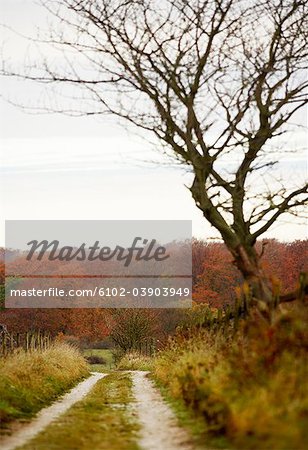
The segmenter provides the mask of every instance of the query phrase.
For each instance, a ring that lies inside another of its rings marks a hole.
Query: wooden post
[[[29,338],[30,340],[29,332],[26,332],[26,345],[25,350],[28,351],[29,351],[30,343]]]

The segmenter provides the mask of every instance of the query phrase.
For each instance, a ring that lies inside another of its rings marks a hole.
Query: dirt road
[[[189,443],[189,437],[185,431],[178,426],[176,418],[168,405],[163,400],[158,390],[154,386],[152,381],[147,378],[147,372],[136,371],[132,372],[133,388],[133,392],[136,402],[136,409],[138,414],[138,418],[141,425],[141,430],[139,444],[143,450],[192,450],[192,446]]]
[[[126,387],[131,392],[128,407],[125,414],[133,414],[132,418],[137,425],[138,432],[132,435],[133,446],[141,450],[194,450],[189,435],[177,425],[177,420],[170,408],[163,400],[158,390],[147,376],[148,372],[138,371],[122,372],[127,374]],[[67,426],[67,421],[63,415],[70,408],[85,397],[84,403],[88,397],[86,396],[98,381],[105,377],[107,391],[113,392],[112,376],[100,373],[93,373],[90,377],[80,383],[62,398],[49,407],[43,409],[33,421],[26,425],[22,425],[18,431],[0,441],[0,449],[5,450],[12,450],[22,447],[26,444],[26,449],[44,450],[48,448],[67,450],[73,450],[70,443],[63,446],[63,441],[56,439],[53,426],[55,422],[58,429]],[[126,444],[123,440],[118,441],[116,449],[110,442],[111,434],[102,434],[100,429],[102,425],[106,426],[106,419],[109,407],[114,408],[115,404],[106,407],[106,416],[102,415],[100,421],[96,422],[91,432],[97,435],[94,446],[92,441],[90,450],[98,450],[107,448],[111,450],[124,450],[131,448],[131,444]],[[85,442],[86,436],[82,435],[83,442],[77,440],[74,444],[74,450],[88,448]],[[69,422],[68,433],[73,433],[77,425],[74,418]],[[111,424],[110,432],[114,434],[117,428],[115,417]],[[44,445],[41,436],[50,430],[49,439]],[[94,401],[100,406],[100,397],[95,397]],[[131,419],[127,416],[127,427]]]
[[[52,422],[65,412],[74,404],[83,398],[91,389],[97,381],[107,375],[100,373],[92,373],[90,377],[81,382],[61,399],[54,403],[52,405],[41,410],[35,419],[28,424],[23,426],[16,432],[10,436],[4,438],[0,443],[1,450],[12,450],[25,444],[45,428]]]

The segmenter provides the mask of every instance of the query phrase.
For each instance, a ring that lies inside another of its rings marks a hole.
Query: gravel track
[[[57,401],[50,406],[42,409],[38,414],[34,420],[27,424],[22,426],[18,431],[7,437],[1,438],[0,445],[1,450],[12,450],[25,444],[40,432],[77,402],[81,400],[91,389],[96,383],[99,380],[107,375],[100,373],[92,373],[90,377],[83,381]]]
[[[136,410],[141,427],[141,433],[139,443],[140,447],[144,450],[192,450],[192,446],[188,435],[183,429],[179,427],[175,416],[168,405],[164,402],[159,392],[154,386],[153,382],[147,378],[148,372],[138,371],[132,371],[133,393],[136,403]]]
[[[180,427],[174,414],[170,408],[164,401],[160,393],[151,380],[147,376],[149,372],[141,371],[130,371],[133,385],[132,389],[135,402],[132,404],[141,427],[138,443],[142,450],[193,450],[190,437],[185,430]],[[23,425],[15,432],[10,436],[0,437],[0,446],[1,450],[13,450],[24,445],[42,431],[77,402],[85,397],[98,380],[106,376],[106,374],[98,373],[92,373],[90,377],[83,381],[57,401],[50,406],[41,410],[36,417],[30,423]]]

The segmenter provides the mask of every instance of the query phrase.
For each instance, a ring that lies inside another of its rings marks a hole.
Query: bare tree
[[[116,347],[120,349],[123,353],[141,350],[144,344],[151,341],[155,335],[157,326],[156,324],[157,314],[140,309],[115,309],[111,311],[112,322],[110,336]]]
[[[306,201],[307,185],[297,185],[289,180],[276,179],[269,181],[268,174],[276,174],[272,167],[280,158],[277,146],[282,145],[282,135],[293,128],[298,112],[307,102],[307,39],[308,25],[307,2],[303,0],[122,0],[44,0],[45,6],[59,23],[42,43],[50,44],[61,52],[62,58],[48,59],[33,65],[21,73],[4,66],[3,73],[52,84],[62,92],[62,86],[70,85],[80,90],[81,96],[70,90],[78,104],[49,105],[50,109],[72,114],[113,114],[155,135],[165,150],[192,169],[193,181],[190,190],[197,207],[201,210],[206,220],[219,231],[237,266],[250,286],[255,297],[270,301],[270,288],[255,248],[256,241],[285,213],[298,214]]]

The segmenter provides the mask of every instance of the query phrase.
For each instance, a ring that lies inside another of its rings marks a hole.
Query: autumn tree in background
[[[211,306],[220,308],[229,303],[230,304],[235,300],[236,294],[235,288],[242,284],[241,274],[232,263],[232,257],[223,243],[212,243],[208,245],[207,256],[203,262],[203,269],[197,280],[193,290],[193,299],[198,302],[206,301]]]
[[[228,304],[232,304],[238,296],[239,288],[243,281],[241,275],[232,262],[232,256],[228,251],[225,245],[221,243],[215,242],[206,243],[198,240],[194,240],[193,245],[193,261],[202,260],[202,266],[194,268],[193,299],[197,302],[206,302],[212,307],[220,308]],[[268,281],[274,288],[275,292],[280,292],[283,296],[291,291],[297,291],[299,287],[299,274],[302,272],[308,272],[308,240],[296,240],[290,243],[284,243],[274,239],[269,239],[258,242],[256,249],[262,256],[262,268],[266,273]]]
[[[52,308],[48,309],[40,308],[24,308],[20,309],[16,308],[7,309],[0,310],[0,323],[5,323],[10,332],[18,332],[23,333],[27,331],[36,331],[43,330],[49,333],[54,337],[60,334],[76,338],[76,342],[79,341],[82,345],[87,342],[96,342],[105,340],[109,333],[108,325],[109,321],[109,312],[104,309],[70,309]]]
[[[255,246],[258,239],[285,213],[299,214],[306,199],[307,185],[291,179],[281,178],[278,169],[272,169],[280,157],[277,148],[283,145],[283,150],[295,150],[291,141],[287,146],[282,140],[283,133],[294,130],[299,116],[298,112],[307,102],[306,90],[308,3],[301,0],[140,0],[44,0],[43,4],[55,20],[52,31],[38,42],[41,46],[49,45],[53,47],[52,57],[48,58],[48,50],[44,48],[43,54],[47,56],[22,70],[4,64],[2,73],[53,85],[55,93],[66,94],[60,107],[58,97],[39,108],[71,114],[112,114],[156,136],[158,147],[172,155],[180,162],[190,167],[193,177],[190,190],[196,205],[202,212],[206,220],[219,232],[244,278],[250,285],[255,298],[271,301],[271,292]],[[56,49],[61,53],[55,57]]]
[[[202,274],[203,270],[203,266],[205,261],[208,257],[208,248],[209,244],[203,240],[198,240],[200,239],[193,238],[192,243],[192,283],[194,286],[197,284],[199,276]]]

